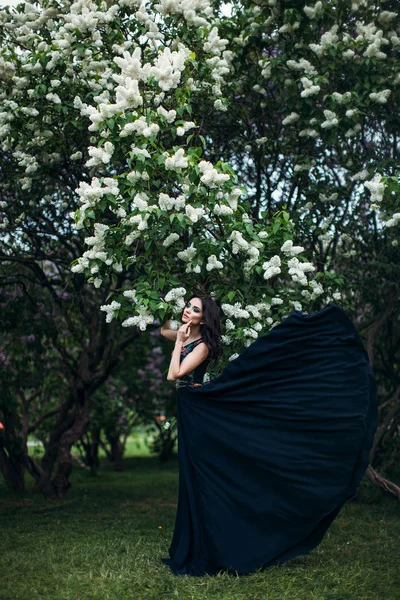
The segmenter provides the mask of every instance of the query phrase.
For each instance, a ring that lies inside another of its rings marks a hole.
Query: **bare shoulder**
[[[196,354],[200,356],[207,357],[209,353],[209,349],[205,342],[203,341],[202,341],[194,348],[192,352],[196,352]]]

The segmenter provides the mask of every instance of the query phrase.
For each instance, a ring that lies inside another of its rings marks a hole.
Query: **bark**
[[[390,399],[389,404],[395,403],[394,405],[387,413],[381,422],[378,426],[375,436],[370,456],[370,461],[372,462],[376,455],[378,449],[382,444],[387,433],[388,428],[392,421],[397,422],[400,415],[400,405],[399,401],[400,389],[400,385],[399,387]]]
[[[369,465],[366,471],[366,475],[370,481],[379,487],[381,487],[384,491],[394,495],[398,502],[400,502],[400,487],[395,484],[395,483],[388,480],[381,476],[373,469],[371,465]]]
[[[162,444],[161,449],[159,454],[159,458],[160,462],[167,462],[171,457],[175,444],[176,438],[171,436],[164,438],[162,438]]]
[[[121,441],[119,434],[106,433],[106,437],[108,442],[110,446],[110,451],[108,455],[111,461],[114,465],[115,471],[123,471],[123,461],[122,461],[125,449],[125,445]]]
[[[9,455],[4,446],[2,446],[0,441],[0,468],[6,483],[8,490],[16,492],[23,492],[25,488],[24,483],[24,468],[22,460],[17,460],[11,455]]]
[[[95,429],[88,432],[87,436],[82,437],[79,442],[82,453],[84,457],[84,466],[91,471],[92,474],[96,474],[99,467],[99,451],[98,453],[100,442],[100,429]]]
[[[36,480],[36,488],[46,497],[65,498],[67,492],[70,487],[69,479],[72,469],[71,447],[84,435],[89,423],[89,391],[79,382],[71,392],[69,397],[62,407],[57,420],[52,430],[40,465],[32,460],[26,465],[30,473]]]
[[[11,491],[24,492],[24,455],[27,451],[26,442],[24,444],[23,433],[16,431],[15,422],[15,415],[7,407],[3,407],[3,423],[4,429],[0,429],[0,469],[6,482],[7,488]]]

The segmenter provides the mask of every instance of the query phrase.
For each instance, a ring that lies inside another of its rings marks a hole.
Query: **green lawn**
[[[141,452],[142,456],[128,456],[125,461],[125,472],[115,473],[105,460],[97,478],[80,468],[75,468],[71,479],[72,487],[66,500],[46,500],[40,495],[31,493],[31,479],[27,477],[28,490],[24,495],[10,494],[0,482],[0,600],[159,600],[165,598],[188,600],[399,600],[400,505],[377,489],[362,485],[359,500],[346,505],[319,546],[306,556],[299,557],[283,565],[243,577],[231,576],[225,573],[215,577],[174,576],[160,560],[167,552],[173,528],[178,485],[178,467],[176,458],[169,464],[160,466],[156,458],[150,457],[132,439],[128,450]]]

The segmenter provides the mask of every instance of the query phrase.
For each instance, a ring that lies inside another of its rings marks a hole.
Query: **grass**
[[[156,458],[148,456],[137,440],[130,440],[124,473],[116,473],[103,457],[99,477],[94,477],[82,469],[76,467],[71,478],[72,487],[66,500],[47,500],[31,491],[31,479],[27,477],[27,493],[11,494],[0,482],[0,600],[161,600],[165,598],[191,600],[399,600],[400,511],[398,503],[377,489],[362,485],[358,500],[346,504],[319,546],[310,553],[278,566],[243,577],[237,577],[223,573],[214,577],[175,576],[159,559],[167,554],[174,523],[178,485],[178,466],[176,457],[168,464],[160,466]]]

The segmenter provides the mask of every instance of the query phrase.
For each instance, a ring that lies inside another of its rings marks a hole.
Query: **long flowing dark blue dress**
[[[267,334],[260,337],[236,359],[229,363],[218,377],[200,387],[185,386],[178,388],[179,492],[175,525],[168,558],[161,558],[175,574],[213,575],[222,570],[239,574],[247,574],[264,567],[283,563],[316,547],[346,501],[353,497],[369,462],[369,455],[377,425],[376,381],[363,344],[354,326],[343,310],[334,303],[311,315],[294,311]]]

